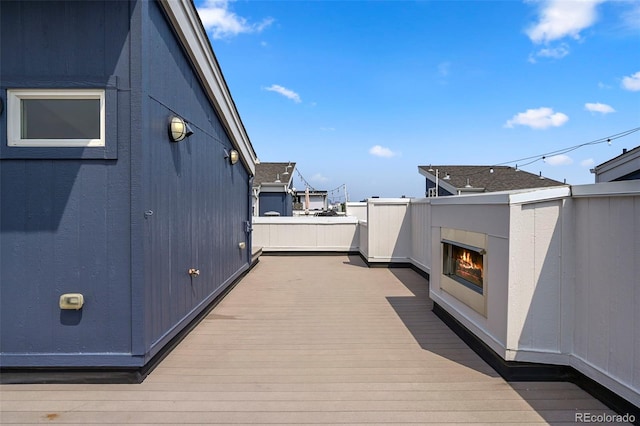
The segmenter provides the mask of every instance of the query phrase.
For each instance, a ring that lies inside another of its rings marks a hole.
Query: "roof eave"
[[[239,152],[243,163],[251,175],[255,175],[255,165],[257,161],[257,157],[232,98],[229,90],[194,5],[191,0],[158,0],[180,40],[204,86],[205,90],[218,114],[234,146]]]
[[[595,167],[594,170],[597,182],[612,180],[619,178],[640,169],[640,147],[635,148],[626,152]]]
[[[459,189],[447,182],[444,178],[438,177],[438,185],[452,194],[457,194]],[[436,176],[427,171],[423,170],[420,166],[418,168],[420,173],[435,184]]]

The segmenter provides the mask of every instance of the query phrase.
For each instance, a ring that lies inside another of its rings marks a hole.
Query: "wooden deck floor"
[[[606,407],[576,386],[566,383],[506,383],[431,312],[427,281],[409,269],[367,269],[358,257],[323,256],[319,257],[262,257],[260,262],[187,338],[177,347],[141,385],[4,385],[0,387],[0,424],[281,424],[551,424],[574,423],[575,412],[611,413]]]

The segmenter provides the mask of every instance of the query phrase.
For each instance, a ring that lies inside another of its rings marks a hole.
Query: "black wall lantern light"
[[[182,118],[177,116],[170,117],[169,128],[169,135],[170,139],[174,142],[178,142],[183,140],[187,137],[192,136],[193,132],[188,123]]]

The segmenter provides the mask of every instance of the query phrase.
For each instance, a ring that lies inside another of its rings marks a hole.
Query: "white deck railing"
[[[254,244],[262,246],[264,251],[358,251],[370,263],[409,263],[431,274],[429,296],[505,359],[511,360],[570,365],[635,404],[640,405],[640,324],[640,232],[640,181],[522,191],[424,199],[371,199],[366,204],[366,221],[361,205],[354,206],[359,217],[321,218],[254,218]],[[482,314],[440,287],[441,267],[441,232],[443,228],[458,229],[487,235],[489,265],[486,274],[486,313]]]
[[[262,247],[263,252],[296,251],[319,252],[323,251],[334,252],[350,252],[357,251],[359,246],[359,238],[358,219],[351,217],[300,217],[253,217],[253,245]]]

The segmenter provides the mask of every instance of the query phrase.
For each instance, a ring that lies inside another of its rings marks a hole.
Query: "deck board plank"
[[[409,269],[366,268],[359,258],[343,256],[289,257],[262,257],[260,262],[141,384],[135,385],[0,385],[0,424],[52,423],[57,424],[366,424],[573,424],[575,412],[614,413],[573,384],[548,382],[506,383],[431,312],[427,281]]]

